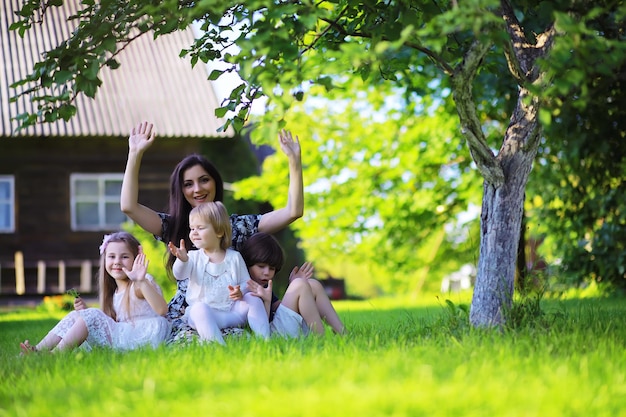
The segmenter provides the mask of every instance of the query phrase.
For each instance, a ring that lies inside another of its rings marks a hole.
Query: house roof
[[[103,69],[100,74],[102,83],[94,99],[81,95],[74,102],[77,108],[77,114],[67,122],[42,123],[16,133],[17,122],[13,118],[26,111],[34,112],[37,105],[22,97],[18,103],[10,103],[9,98],[17,94],[18,90],[10,88],[11,84],[23,78],[32,71],[33,66],[45,51],[49,50],[68,37],[72,29],[72,23],[67,18],[75,13],[79,4],[78,0],[65,0],[62,7],[51,7],[46,10],[46,17],[43,24],[36,24],[22,37],[15,31],[9,31],[9,27],[17,18],[15,14],[20,8],[20,0],[0,0],[3,4],[0,13],[0,137],[17,136],[79,137],[86,136],[126,136],[137,123],[145,120],[154,122],[160,137],[202,137],[233,136],[232,130],[219,134],[216,130],[225,122],[215,117],[214,110],[219,105],[205,66],[200,64],[192,68],[188,58],[179,58],[180,50],[190,47],[194,37],[192,28],[159,37],[155,40],[149,32],[133,42],[116,57],[121,65],[117,70]]]

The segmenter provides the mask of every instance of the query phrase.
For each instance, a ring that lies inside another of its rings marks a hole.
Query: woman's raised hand
[[[298,136],[295,137],[295,141],[291,132],[284,129],[279,132],[279,143],[282,150],[287,156],[291,160],[295,158],[299,161],[301,158],[301,149]]]
[[[129,137],[129,151],[143,153],[148,147],[152,145],[156,136],[156,132],[153,128],[153,124],[146,122],[141,122],[136,126],[132,128],[131,133]]]

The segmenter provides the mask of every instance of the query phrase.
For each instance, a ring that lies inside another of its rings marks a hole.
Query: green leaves
[[[99,73],[104,66],[114,70],[120,66],[114,55],[138,34],[160,26],[156,33],[165,33],[180,27],[178,19],[166,19],[160,8],[152,9],[159,17],[158,24],[151,23],[152,16],[146,16],[144,2],[125,2],[114,0],[101,1],[97,4],[90,0],[83,0],[80,4],[75,16],[71,17],[67,24],[74,28],[69,36],[44,54],[43,59],[33,66],[33,71],[22,80],[17,81],[13,87],[21,86],[25,87],[20,94],[37,103],[36,114],[19,117],[20,127],[24,127],[40,121],[52,122],[60,118],[67,120],[75,114],[75,108],[71,103],[79,93],[94,98],[101,83]],[[23,36],[33,23],[39,23],[38,19],[47,19],[46,11],[49,7],[61,5],[63,1],[43,1],[27,0],[20,11],[21,19],[11,25],[11,30],[17,30]]]
[[[401,1],[390,4],[372,1],[364,3],[350,0],[319,3],[278,2],[270,6],[264,1],[250,1],[243,5],[231,1],[183,3],[172,1],[149,3],[134,1],[109,0],[98,3],[84,0],[73,21],[78,25],[70,38],[48,52],[42,62],[47,71],[31,75],[27,80],[36,82],[29,91],[34,94],[40,89],[52,89],[44,94],[34,95],[32,100],[40,100],[44,109],[52,109],[63,100],[52,91],[65,89],[71,92],[69,100],[82,92],[94,98],[98,87],[97,74],[104,65],[116,69],[115,54],[139,32],[151,31],[155,37],[183,28],[195,20],[201,20],[204,33],[188,49],[181,51],[181,55],[190,55],[192,64],[220,59],[231,65],[229,70],[214,70],[208,78],[214,81],[227,71],[237,71],[250,87],[236,90],[224,105],[228,110],[249,109],[251,100],[261,92],[269,98],[268,104],[279,114],[284,113],[295,103],[302,101],[311,83],[318,83],[330,91],[344,74],[358,73],[362,79],[375,83],[391,80],[401,84],[410,83],[417,90],[424,90],[415,74],[431,67],[432,62],[449,72],[448,62],[460,61],[464,47],[458,34],[489,25],[495,17],[489,11],[496,3],[487,0],[462,2],[458,8],[443,10],[428,1]],[[24,33],[43,10],[56,3],[27,0],[19,13],[24,18],[11,28]],[[247,119],[248,112],[238,112],[233,117]],[[63,72],[55,75],[57,69]]]
[[[547,98],[551,97],[566,96],[576,91],[579,109],[584,109],[588,100],[594,100],[590,95],[596,74],[609,77],[613,75],[622,64],[626,51],[626,44],[619,28],[623,29],[626,24],[624,13],[626,6],[620,5],[613,10],[609,8],[591,7],[573,12],[567,12],[556,11],[554,15],[556,26],[560,33],[550,54],[549,59],[544,60],[541,65],[553,83],[536,92]]]
[[[546,244],[543,245],[551,256],[561,260],[560,277],[563,281],[576,283],[592,281],[623,289],[626,285],[624,273],[626,262],[624,243],[626,239],[626,213],[623,209],[623,197],[626,190],[623,179],[626,175],[626,148],[624,140],[626,129],[626,97],[624,83],[621,76],[626,68],[626,58],[622,56],[622,61],[611,76],[607,76],[600,67],[586,68],[587,76],[572,92],[547,102],[544,111],[551,119],[551,123],[545,125],[546,143],[536,165],[534,178],[529,185],[533,193],[542,197],[534,199],[530,209],[541,222],[536,226],[538,231],[546,235]]]
[[[303,158],[305,191],[305,218],[293,224],[310,259],[323,269],[337,274],[338,265],[361,265],[358,280],[368,282],[384,291],[397,292],[415,291],[423,277],[422,269],[433,263],[439,263],[452,270],[475,258],[476,244],[463,247],[463,241],[467,241],[467,226],[459,226],[454,238],[440,236],[445,226],[455,229],[457,215],[471,204],[480,204],[480,180],[476,171],[470,168],[471,162],[459,133],[456,115],[442,110],[429,112],[429,101],[424,98],[422,110],[412,112],[402,105],[402,95],[389,84],[374,88],[361,84],[356,76],[344,85],[345,90],[334,90],[329,95],[320,87],[309,90],[301,106],[296,104],[286,118],[285,127],[300,138]],[[262,178],[250,178],[235,184],[237,198],[268,200],[275,208],[286,204],[287,186],[285,179],[287,172],[286,157],[278,150],[264,162]],[[252,133],[253,142],[276,145],[275,133],[268,138],[268,122],[263,122]],[[454,258],[447,259],[453,246],[457,247]]]

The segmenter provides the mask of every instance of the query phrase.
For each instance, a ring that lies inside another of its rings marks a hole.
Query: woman
[[[141,161],[144,153],[154,142],[156,134],[153,124],[146,122],[142,122],[132,129],[129,139],[129,152],[122,185],[120,206],[123,212],[142,228],[167,244],[171,242],[178,244],[183,238],[188,248],[193,248],[189,236],[189,214],[192,208],[204,202],[223,200],[223,181],[217,169],[203,156],[195,154],[187,156],[175,168],[170,178],[169,213],[161,213],[138,203],[138,180]],[[279,144],[282,151],[287,155],[289,162],[289,186],[287,203],[285,207],[264,214],[242,215],[231,214],[230,218],[232,229],[232,245],[236,250],[250,236],[258,231],[274,233],[284,228],[303,215],[304,200],[300,143],[298,137],[293,138],[290,132],[284,130],[279,133]],[[177,319],[184,314],[187,280],[177,281],[178,286],[177,292],[169,304],[168,318]],[[170,253],[168,258],[167,269],[169,274],[176,258]]]

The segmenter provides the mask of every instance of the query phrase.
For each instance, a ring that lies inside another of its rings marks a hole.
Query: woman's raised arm
[[[157,236],[161,236],[162,232],[162,222],[157,212],[145,206],[138,203],[139,175],[139,171],[143,154],[153,143],[156,136],[152,123],[142,122],[133,128],[129,137],[129,152],[121,189],[120,205],[121,211],[125,214],[146,231]]]
[[[293,138],[291,132],[283,130],[279,133],[279,143],[282,151],[287,155],[289,162],[289,185],[287,205],[284,207],[262,215],[259,224],[259,230],[268,233],[274,233],[283,229],[302,216],[304,208],[303,183],[301,153],[301,149],[298,137]]]

